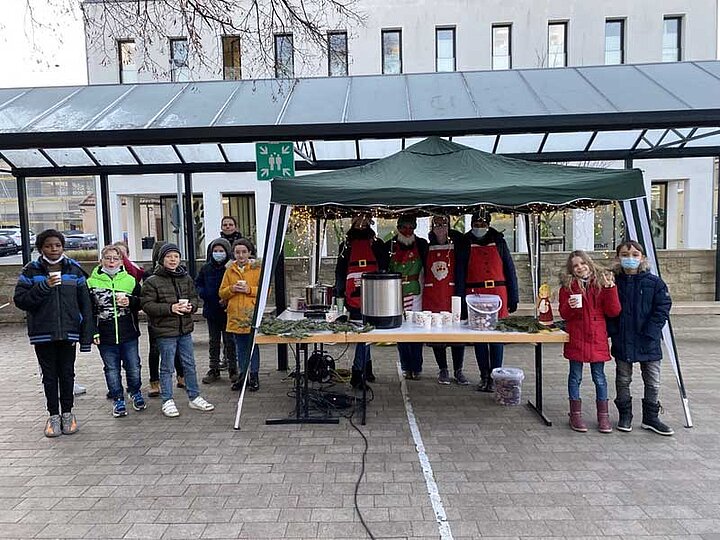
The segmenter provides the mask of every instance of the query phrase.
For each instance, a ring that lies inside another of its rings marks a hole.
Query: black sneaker
[[[259,382],[259,378],[258,373],[250,373],[248,381],[248,390],[252,392],[258,391],[260,387]]]
[[[220,379],[220,373],[219,369],[210,369],[207,373],[202,379],[202,383],[206,384],[210,384]]]

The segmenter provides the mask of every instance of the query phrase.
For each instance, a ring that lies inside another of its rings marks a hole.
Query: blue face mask
[[[480,238],[486,234],[488,232],[488,228],[484,227],[473,227],[472,229],[472,233],[476,238]]]
[[[624,269],[633,270],[638,268],[642,260],[629,257],[621,257],[620,260],[621,267]]]
[[[226,253],[222,252],[212,252],[212,256],[215,261],[221,263],[219,262],[223,262],[227,260],[227,256]]]

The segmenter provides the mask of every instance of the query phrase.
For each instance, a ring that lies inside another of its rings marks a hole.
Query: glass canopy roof
[[[710,155],[720,155],[720,61],[636,65],[302,79],[296,80],[257,80],[38,88],[0,89],[0,157],[16,174],[61,174],[171,172],[210,170],[253,170],[255,140],[293,140],[307,168],[337,168],[387,156],[428,135],[440,135],[484,151],[548,161]]]

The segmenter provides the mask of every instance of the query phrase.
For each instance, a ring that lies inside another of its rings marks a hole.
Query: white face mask
[[[44,255],[42,257],[48,264],[53,265],[57,264],[62,261],[65,257],[65,255],[63,254],[56,260],[51,260]]]
[[[486,234],[488,230],[488,228],[482,227],[473,227],[472,229],[472,233],[476,238],[480,238]]]
[[[104,266],[102,268],[103,272],[111,276],[115,275],[121,270],[121,266],[120,266],[113,268],[108,268]]]

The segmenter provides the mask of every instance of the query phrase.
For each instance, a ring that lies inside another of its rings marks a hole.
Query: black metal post
[[[16,178],[18,197],[19,221],[21,230],[22,244],[22,254],[23,266],[31,261],[31,254],[33,246],[30,245],[30,234],[29,219],[28,202],[25,176],[19,176]]]
[[[275,272],[275,293],[276,313],[279,314],[286,310],[287,306],[286,299],[286,291],[285,272],[284,255],[281,249],[277,257]],[[277,347],[277,367],[278,371],[288,371],[288,350],[287,345],[279,344]]]
[[[196,274],[195,228],[194,226],[193,203],[193,193],[192,172],[184,172],[184,207],[185,231],[188,268],[189,274],[194,278]]]
[[[101,174],[99,178],[100,180],[100,201],[102,213],[103,235],[104,245],[110,245],[112,242],[112,235],[110,215],[109,179],[107,174]]]

